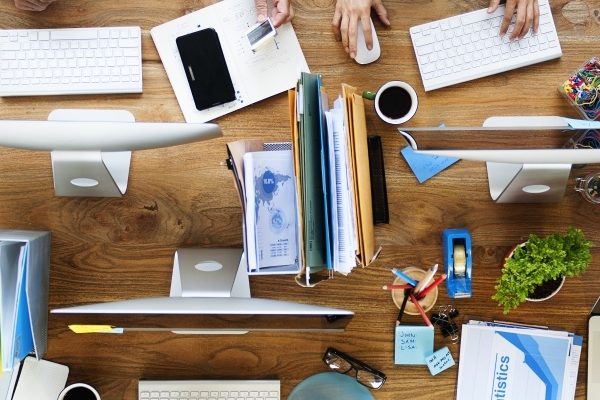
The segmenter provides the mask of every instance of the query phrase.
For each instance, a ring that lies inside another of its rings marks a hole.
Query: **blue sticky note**
[[[409,145],[401,150],[401,154],[405,159],[414,174],[420,183],[422,183],[434,176],[459,160],[458,158],[450,157],[437,156],[417,154],[415,152]]]
[[[455,365],[454,360],[447,346],[445,346],[426,358],[426,362],[429,369],[432,375],[436,375],[441,372]]]
[[[401,325],[396,327],[395,334],[395,364],[416,365],[426,365],[426,357],[433,353],[434,331],[433,327],[427,326],[419,326]]]
[[[576,129],[600,129],[600,121],[592,121],[576,119],[567,118],[563,118],[568,124],[571,128]]]

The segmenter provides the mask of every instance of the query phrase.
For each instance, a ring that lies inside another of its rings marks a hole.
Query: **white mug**
[[[83,383],[74,383],[64,388],[59,395],[58,400],[101,400],[99,393],[91,386],[87,384]]]
[[[392,124],[401,124],[411,119],[416,113],[418,106],[418,100],[417,95],[412,86],[405,82],[401,81],[389,81],[380,87],[375,94],[367,91],[363,93],[363,97],[374,100],[375,110],[379,117],[385,122]]]

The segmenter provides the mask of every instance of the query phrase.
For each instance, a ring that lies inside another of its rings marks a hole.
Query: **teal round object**
[[[353,377],[335,372],[324,372],[312,376],[299,383],[292,391],[288,397],[288,400],[338,400],[342,399],[347,400],[374,400],[374,398],[366,387],[357,382]]]

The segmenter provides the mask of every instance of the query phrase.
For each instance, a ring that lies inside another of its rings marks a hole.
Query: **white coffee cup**
[[[379,117],[385,122],[392,124],[401,124],[406,122],[414,116],[418,107],[418,100],[417,95],[412,86],[405,82],[401,81],[389,81],[380,87],[375,94],[371,92],[364,92],[363,97],[374,100],[375,110]]]
[[[87,384],[83,383],[74,383],[64,388],[59,395],[58,400],[101,400],[99,393],[91,386]]]

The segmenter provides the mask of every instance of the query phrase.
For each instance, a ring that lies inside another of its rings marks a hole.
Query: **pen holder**
[[[428,293],[423,299],[419,300],[419,302],[425,312],[429,312],[436,303],[438,295],[438,287],[436,287]],[[422,280],[428,271],[415,267],[408,267],[401,270],[410,277],[418,281]],[[393,289],[391,292],[392,299],[396,306],[400,309],[402,303],[404,298],[404,289]],[[404,312],[410,315],[419,315],[417,308],[410,300],[406,305]],[[407,284],[407,282],[401,278],[397,277],[393,283],[399,285]]]

